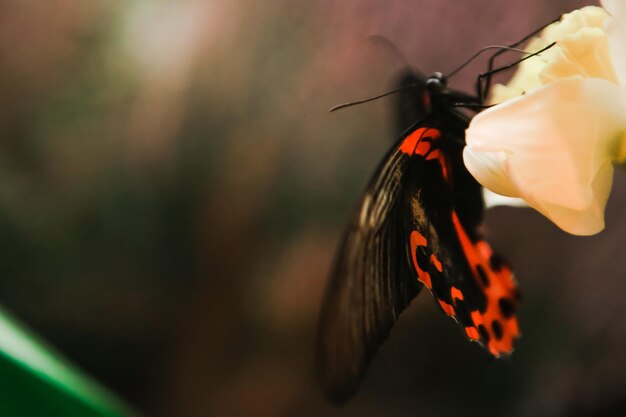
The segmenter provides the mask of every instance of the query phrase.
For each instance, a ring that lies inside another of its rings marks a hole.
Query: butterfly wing
[[[410,157],[398,150],[397,145],[385,158],[376,171],[354,213],[342,240],[322,308],[317,349],[317,367],[323,388],[330,399],[336,402],[346,401],[356,389],[373,355],[388,336],[389,332],[401,313],[418,293],[421,287],[412,268],[407,250],[405,235],[407,218],[404,211],[404,191],[407,181],[406,173],[410,163]]]
[[[463,329],[470,340],[477,341],[496,357],[512,352],[514,340],[520,335],[515,312],[518,300],[518,293],[511,269],[501,257],[495,253],[481,235],[483,208],[481,187],[466,169],[462,160],[463,133],[466,122],[460,117],[452,119],[448,116],[442,120],[435,119],[430,125],[439,127],[419,127],[406,138],[400,148],[411,155],[411,163],[406,171],[405,202],[406,213],[411,219],[411,224],[405,232],[412,264],[420,282],[430,289],[436,301],[445,313],[454,318]]]

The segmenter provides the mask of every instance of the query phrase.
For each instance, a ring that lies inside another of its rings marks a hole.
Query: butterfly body
[[[481,230],[484,206],[481,187],[469,173],[463,163],[464,132],[470,120],[454,106],[458,101],[476,101],[473,97],[449,89],[443,76],[437,73],[427,79],[412,76],[409,81],[419,86],[410,100],[415,110],[409,113],[415,122],[387,154],[377,169],[360,201],[342,240],[322,309],[318,342],[318,369],[323,387],[330,398],[340,403],[350,397],[356,389],[373,355],[386,338],[400,314],[423,287],[429,289],[439,307],[459,324],[468,338],[481,344],[495,357],[511,352],[519,331],[515,312],[518,294],[511,270],[482,237]]]

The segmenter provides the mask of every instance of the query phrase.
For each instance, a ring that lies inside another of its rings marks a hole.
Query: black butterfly
[[[470,340],[478,342],[496,357],[511,352],[519,332],[516,311],[518,294],[511,270],[482,237],[480,232],[484,207],[481,187],[463,165],[462,154],[469,117],[458,109],[460,103],[469,107],[482,105],[482,97],[470,96],[448,88],[446,78],[438,72],[425,79],[414,74],[403,81],[413,86],[410,95],[401,96],[405,103],[400,107],[409,113],[400,118],[414,117],[415,122],[387,154],[375,172],[354,213],[343,237],[322,308],[317,349],[317,369],[327,397],[336,402],[345,401],[353,394],[375,352],[384,341],[401,313],[424,286],[430,290],[441,309],[456,320]]]

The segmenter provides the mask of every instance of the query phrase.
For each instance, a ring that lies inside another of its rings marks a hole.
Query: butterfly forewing
[[[340,245],[340,249],[328,287],[322,310],[318,343],[318,370],[324,389],[329,397],[338,403],[350,397],[358,385],[372,356],[387,337],[398,317],[420,290],[405,244],[406,218],[403,199],[405,194],[406,173],[411,157],[395,149],[385,159],[376,172],[354,213]]]

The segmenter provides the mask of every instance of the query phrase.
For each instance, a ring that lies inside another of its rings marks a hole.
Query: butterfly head
[[[426,81],[426,87],[428,91],[431,95],[436,94],[434,95],[441,93],[446,90],[447,86],[447,79],[441,72],[435,72],[431,75],[430,75]]]

